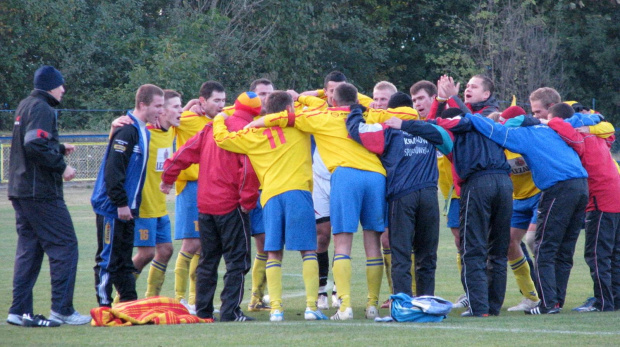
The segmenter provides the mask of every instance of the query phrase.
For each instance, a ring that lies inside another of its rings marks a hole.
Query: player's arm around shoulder
[[[248,153],[253,142],[251,138],[251,134],[256,131],[256,128],[248,127],[236,132],[230,132],[225,123],[225,118],[222,114],[215,116],[213,123],[213,134],[215,142],[219,147],[232,152],[244,154]],[[248,125],[258,121],[257,120],[248,124]]]

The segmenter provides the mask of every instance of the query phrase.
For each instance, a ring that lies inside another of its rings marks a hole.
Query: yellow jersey
[[[265,116],[265,124],[269,127],[294,127],[300,130],[314,135],[319,154],[328,170],[332,173],[338,167],[347,167],[380,173],[385,176],[386,172],[377,155],[369,151],[350,137],[346,127],[347,116],[350,112],[349,106],[329,108],[322,111],[306,111],[292,115],[285,111]]]
[[[213,133],[216,143],[222,148],[232,152],[246,154],[249,159],[262,187],[262,191],[260,200],[262,207],[273,197],[288,191],[297,190],[312,191],[312,166],[310,136],[294,128],[282,128],[278,127],[264,128],[249,128],[234,132],[229,132],[222,116],[217,116],[213,123]]]
[[[511,174],[510,176],[514,187],[513,194],[513,199],[518,200],[529,198],[541,192],[540,189],[537,188],[533,182],[531,170],[523,158],[521,154],[514,153],[508,150],[505,150],[505,154],[508,162],[511,167]]]
[[[141,203],[139,210],[139,218],[156,218],[164,216],[168,214],[166,206],[166,195],[160,191],[161,174],[165,160],[173,155],[173,144],[175,133],[172,128],[167,131],[149,126],[146,127],[150,130],[149,153],[146,170],[145,182],[142,190]]]
[[[419,120],[419,115],[417,111],[411,107],[402,106],[404,107],[391,108],[385,109],[378,109],[368,108],[365,113],[365,119],[367,124],[382,123],[393,117],[399,118],[403,120]]]
[[[452,164],[445,154],[444,156],[441,152],[437,151],[437,162],[439,174],[438,185],[444,199],[447,199],[451,188],[453,184]],[[456,189],[453,189],[451,199],[459,198]]]
[[[180,124],[176,129],[176,138],[177,140],[176,145],[178,149],[182,146],[191,138],[204,128],[208,124],[212,122],[212,119],[205,116],[201,116],[196,113],[190,111],[186,111],[182,113]],[[192,164],[191,166],[181,172],[176,182],[176,195],[180,194],[186,186],[187,181],[196,181],[198,178],[198,174],[199,168],[198,164]]]

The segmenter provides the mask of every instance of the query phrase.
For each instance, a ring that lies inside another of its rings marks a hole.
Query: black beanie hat
[[[391,96],[388,102],[388,108],[393,108],[406,106],[409,107],[413,107],[413,103],[411,98],[408,94],[401,92],[397,92]]]
[[[62,85],[65,83],[64,79],[62,75],[58,70],[51,66],[44,65],[37,69],[34,76],[34,88],[46,91],[50,91]]]

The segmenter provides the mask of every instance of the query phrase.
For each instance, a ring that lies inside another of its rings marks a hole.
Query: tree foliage
[[[613,120],[620,110],[620,41],[620,6],[616,0],[589,1],[545,0],[404,1],[400,0],[254,0],[174,0],[68,0],[64,1],[4,0],[0,5],[0,106],[13,110],[32,87],[32,74],[42,64],[53,64],[65,74],[67,91],[62,107],[79,109],[131,109],[136,88],[143,83],[153,83],[182,92],[186,100],[195,97],[201,84],[209,79],[221,81],[227,88],[229,101],[247,88],[253,79],[264,77],[273,80],[277,88],[303,90],[320,88],[324,74],[335,69],[343,71],[363,92],[370,93],[376,81],[388,80],[404,91],[421,78],[434,81],[445,72],[465,83],[472,74],[485,73],[494,79],[500,99],[507,100],[514,94],[520,103],[527,103],[528,93],[541,86],[555,87],[566,100],[577,100],[589,107],[595,99],[597,109]],[[109,119],[84,115],[64,121],[68,128],[105,130]],[[0,130],[10,130],[11,121],[1,118]]]

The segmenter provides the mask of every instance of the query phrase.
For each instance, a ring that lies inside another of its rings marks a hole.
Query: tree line
[[[369,95],[376,81],[390,80],[403,92],[420,79],[435,81],[446,72],[464,85],[471,75],[483,73],[495,80],[498,99],[509,102],[514,94],[527,111],[528,93],[541,86],[555,87],[565,100],[576,100],[588,107],[594,107],[613,122],[620,116],[620,0],[577,1],[557,0],[481,0],[467,1],[435,0],[403,1],[391,0],[172,0],[64,0],[60,1],[2,0],[0,7],[0,109],[13,109],[31,91],[33,72],[42,64],[53,65],[62,71],[66,80],[67,91],[61,107],[71,109],[131,109],[136,88],[143,83],[152,83],[180,91],[186,100],[196,97],[201,82],[217,79],[227,87],[229,103],[255,79],[263,77],[273,80],[277,88],[303,90],[321,88],[323,76],[331,70],[342,70],[359,89]],[[61,127],[66,130],[106,130],[113,113],[103,116],[89,113],[87,117],[61,117]],[[12,129],[12,115],[0,114],[0,131]]]

